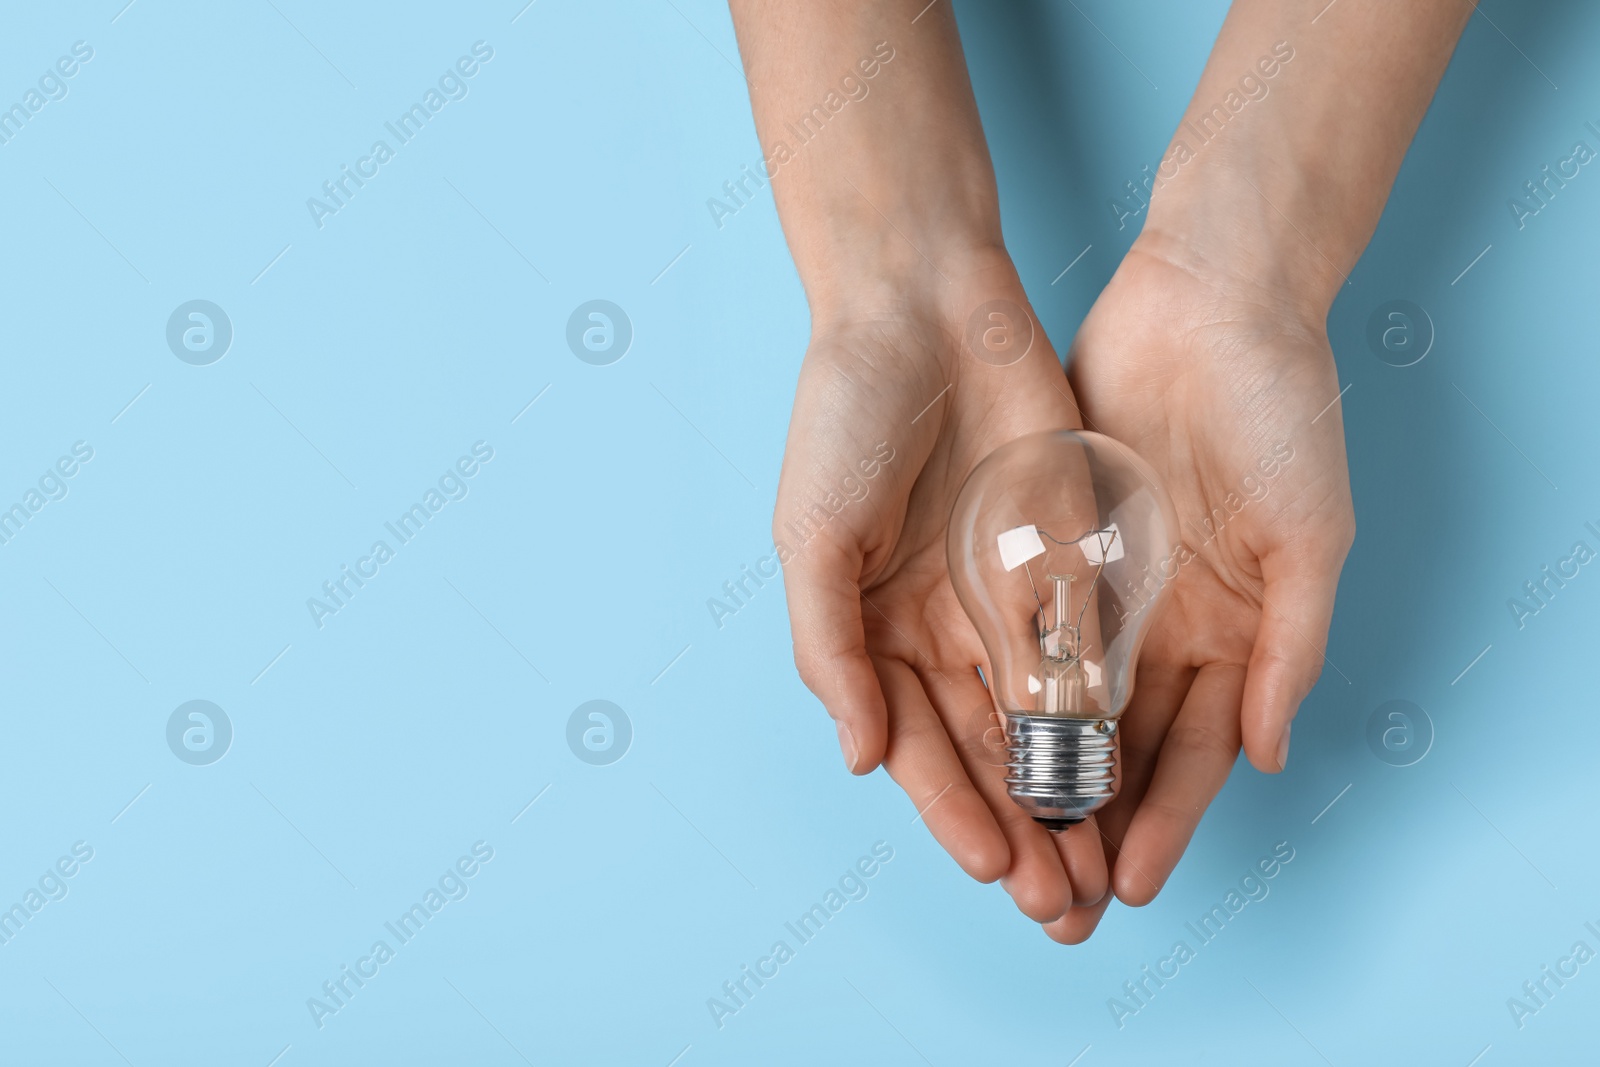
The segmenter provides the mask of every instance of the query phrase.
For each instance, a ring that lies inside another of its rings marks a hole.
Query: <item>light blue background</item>
[[[1599,8],[1495,1],[1472,21],[1372,243],[1332,312],[1360,533],[1344,577],[1323,680],[1298,718],[1290,774],[1270,780],[1242,766],[1214,805],[1164,895],[1141,912],[1115,906],[1087,946],[1064,949],[946,859],[887,776],[846,777],[829,721],[794,676],[782,590],[771,584],[718,629],[705,602],[771,548],[767,526],[808,314],[767,193],[718,229],[705,201],[759,156],[727,11],[713,0],[388,7],[99,1],[8,6],[0,42],[0,101],[18,99],[78,39],[95,57],[0,152],[5,225],[0,501],[8,507],[79,439],[95,457],[0,553],[5,624],[2,904],[17,900],[80,839],[95,856],[0,952],[0,1045],[6,1062],[82,1064],[585,1063],[1081,1063],[1577,1063],[1592,1059],[1600,964],[1590,964],[1519,1031],[1505,1003],[1600,921],[1593,668],[1600,580],[1587,568],[1520,631],[1506,603],[1600,519],[1594,411],[1600,172],[1589,167],[1519,232],[1505,201],[1600,121]],[[1062,350],[1135,232],[1118,229],[1106,201],[1162,153],[1225,12],[1221,0],[1038,1],[959,8],[1016,260],[1040,316]],[[494,461],[320,631],[304,604],[480,439]],[[495,58],[320,231],[304,204],[479,39]],[[1264,901],[1252,904],[1120,1030],[1106,1006],[1280,840],[1296,850]],[[305,1005],[478,840],[495,858],[322,1029]],[[722,1029],[705,1006],[879,840],[894,859]],[[1420,365],[1388,367],[1364,343],[1367,315],[1393,297],[1428,308],[1438,340]],[[620,303],[636,330],[631,351],[611,367],[580,363],[563,341],[568,313],[593,297]],[[1426,708],[1438,735],[1422,763],[1394,769],[1367,749],[1367,716],[1395,697]],[[633,722],[632,750],[610,767],[580,763],[564,741],[568,715],[591,698],[616,701]],[[194,297],[225,307],[236,337],[220,363],[190,367],[165,346],[167,315]],[[225,759],[194,768],[166,748],[167,716],[191,698],[219,703],[236,730]]]

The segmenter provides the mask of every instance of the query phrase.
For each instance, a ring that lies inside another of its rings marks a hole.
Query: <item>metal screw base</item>
[[[1116,791],[1114,763],[1117,722],[1103,719],[1075,719],[1007,713],[1005,717],[1008,754],[1007,790],[1014,801],[1036,821],[1055,833],[1081,822],[1111,800]]]

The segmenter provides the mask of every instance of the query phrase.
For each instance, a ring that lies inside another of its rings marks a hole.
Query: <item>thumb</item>
[[[861,611],[861,554],[837,545],[826,538],[818,538],[803,547],[784,564],[785,586],[793,638],[795,663],[802,681],[820,699],[837,726],[842,753],[848,768],[855,774],[867,774],[882,762],[887,742],[887,710],[880,682],[866,650]]]
[[[1326,662],[1325,652],[1343,554],[1319,549],[1292,554],[1281,550],[1263,558],[1262,615],[1248,667],[1241,711],[1242,741],[1249,760],[1258,770],[1274,774],[1286,766],[1292,721],[1302,700],[1310,693]]]

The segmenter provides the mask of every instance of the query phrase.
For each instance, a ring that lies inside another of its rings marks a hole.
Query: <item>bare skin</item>
[[[884,764],[949,854],[975,879],[1001,882],[1020,910],[1061,942],[1087,939],[1113,897],[1143,905],[1163,886],[1240,751],[1268,774],[1284,768],[1292,717],[1321,672],[1335,589],[1355,529],[1338,408],[1321,414],[1340,391],[1324,324],[1333,297],[1370,236],[1394,176],[1471,9],[1465,0],[1419,0],[1398,13],[1382,0],[1315,1],[1236,0],[1195,96],[1191,118],[1211,108],[1277,41],[1292,41],[1297,56],[1273,76],[1271,94],[1249,106],[1155,193],[1145,230],[1084,323],[1072,349],[1070,384],[1041,330],[1026,358],[1003,368],[977,357],[963,339],[974,310],[993,299],[1029,306],[1001,239],[995,184],[949,5],[915,0],[818,0],[798,5],[732,0],[761,142],[769,152],[848,73],[868,87],[778,167],[771,185],[812,310],[813,334],[800,375],[774,520],[774,539],[794,546],[794,527],[883,441],[895,450],[865,498],[840,511],[786,560],[785,575],[799,673],[836,721],[846,766],[859,775]],[[996,446],[1029,432],[1084,425],[1130,444],[1164,476],[1195,552],[1174,579],[1172,602],[1145,648],[1132,705],[1123,720],[1120,795],[1098,817],[1064,834],[1050,835],[1013,805],[983,736],[989,699],[976,673],[987,657],[951,588],[943,550],[950,507],[967,473]],[[1233,514],[1235,504],[1275,456],[1270,489]],[[1221,505],[1230,519],[1210,537],[1199,523]],[[869,80],[858,63],[892,49]]]

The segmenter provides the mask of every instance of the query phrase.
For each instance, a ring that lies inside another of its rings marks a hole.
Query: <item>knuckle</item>
[[[809,645],[797,643],[794,646],[794,660],[797,672],[801,680],[811,692],[821,698],[823,695],[822,690],[825,686],[826,658]]]
[[[1204,810],[1204,805],[1197,803],[1184,803],[1168,798],[1147,798],[1141,806],[1140,816],[1155,819],[1171,828],[1183,829],[1193,827],[1198,821]]]
[[[1176,726],[1169,732],[1166,747],[1180,753],[1183,761],[1200,760],[1231,763],[1238,755],[1239,745],[1234,739],[1226,737],[1209,726],[1190,725],[1186,726]]]
[[[1121,740],[1121,752],[1124,764],[1132,763],[1141,766],[1150,766],[1160,753],[1162,742],[1160,738],[1145,740],[1134,740],[1125,734]]]
[[[1354,543],[1356,532],[1356,521],[1352,511],[1346,510],[1334,523],[1334,537],[1335,543],[1340,550],[1339,554],[1341,559],[1346,555]]]
[[[1307,692],[1319,681],[1324,669],[1324,662],[1320,658],[1310,661],[1308,668],[1304,671],[1303,688]]]
[[[1305,655],[1292,655],[1282,647],[1273,646],[1262,650],[1257,661],[1251,664],[1251,670],[1260,672],[1268,678],[1279,679],[1286,689],[1299,691],[1295,699],[1300,698],[1314,686],[1323,672],[1324,662],[1322,647],[1302,645]]]

